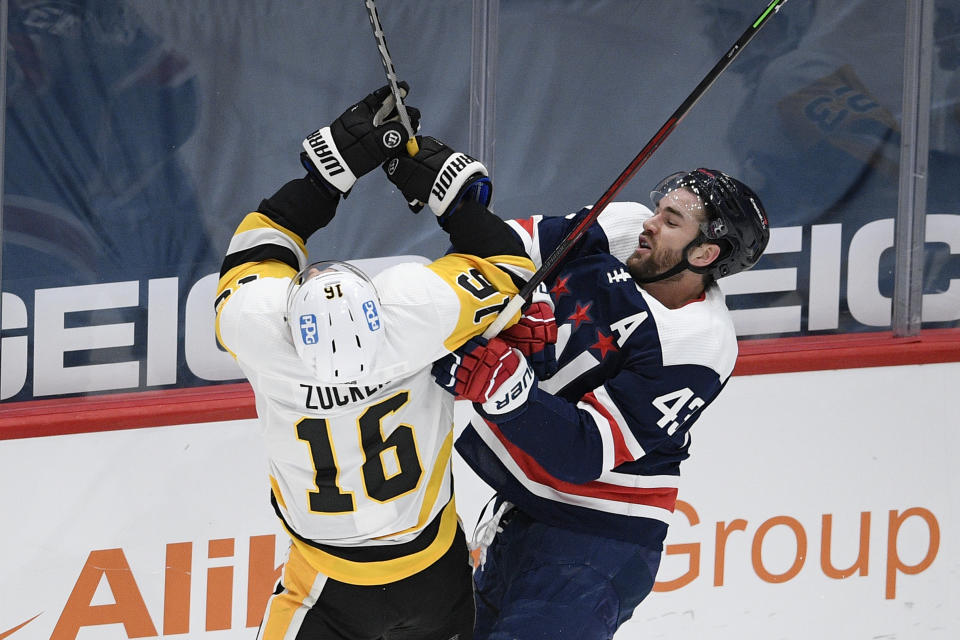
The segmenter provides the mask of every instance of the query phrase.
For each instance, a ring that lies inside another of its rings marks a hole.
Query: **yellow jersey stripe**
[[[298,551],[296,547],[292,547],[287,561],[284,565],[282,584],[284,588],[282,592],[271,597],[268,606],[262,640],[282,640],[286,638],[296,613],[302,608],[310,608],[314,603],[314,588],[320,573],[309,564]]]
[[[458,521],[455,505],[455,501],[452,497],[440,515],[440,525],[436,536],[430,544],[420,551],[401,557],[388,560],[365,562],[346,560],[311,546],[300,540],[292,533],[284,522],[283,525],[291,536],[293,545],[314,569],[338,581],[358,585],[378,585],[396,581],[410,576],[427,568],[435,562],[450,548],[456,533]],[[356,552],[362,548],[351,548]]]
[[[259,212],[250,212],[241,222],[234,233],[235,236],[246,231],[268,228],[274,229],[281,232],[295,242],[303,253],[306,253],[305,241],[298,235],[289,229],[277,223],[264,214]]]
[[[293,278],[297,272],[289,265],[278,260],[267,260],[260,262],[246,262],[234,267],[221,276],[218,282],[217,295],[221,305],[226,296],[220,301],[220,296],[227,291],[235,291],[240,285],[239,281],[251,276],[258,277]]]
[[[279,489],[279,485],[275,477],[271,474],[269,478],[271,489],[274,496],[277,501],[283,509],[286,509],[285,501]]]
[[[444,280],[457,295],[461,307],[455,328],[444,341],[445,348],[452,352],[472,337],[480,334],[491,323],[509,299],[519,291],[510,276],[494,263],[507,264],[524,270],[532,269],[533,264],[527,257],[504,255],[484,259],[464,254],[453,253],[425,265]],[[518,310],[505,327],[513,326],[519,319],[521,314]]]

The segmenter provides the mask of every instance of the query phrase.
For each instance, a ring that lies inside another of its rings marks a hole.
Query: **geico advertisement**
[[[213,303],[217,274],[210,274],[191,284],[174,277],[40,289],[25,293],[4,292],[2,300],[2,361],[0,365],[0,399],[26,400],[40,397],[175,385],[187,386],[242,378],[238,366],[215,342]],[[838,224],[773,228],[768,248],[755,269],[720,280],[739,335],[791,335],[811,331],[861,331],[890,326],[892,308],[894,219],[889,217],[854,228]],[[927,261],[922,309],[924,323],[952,322],[960,319],[960,295],[950,256],[960,252],[960,215],[934,214],[926,217]]]
[[[920,398],[945,398],[960,372],[960,363],[735,378],[697,425],[656,587],[616,638],[828,638],[960,638],[955,577],[960,569],[956,530],[960,484],[952,470],[959,439],[938,403]],[[0,447],[0,507],[4,516],[0,563],[0,638],[14,640],[116,639],[162,637],[252,639],[280,569],[287,543],[268,504],[266,467],[256,420],[248,420],[4,441]],[[458,507],[469,536],[491,492],[456,459]]]

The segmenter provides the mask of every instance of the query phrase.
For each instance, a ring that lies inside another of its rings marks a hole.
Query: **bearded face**
[[[696,238],[700,229],[700,221],[706,217],[703,203],[699,197],[684,187],[671,191],[658,200],[653,216],[647,219],[643,225],[643,232],[639,235],[637,248],[627,261],[628,270],[635,280],[640,281],[648,280],[665,272],[677,265],[684,257],[684,251],[690,242]]]
[[[642,233],[637,250],[627,259],[627,268],[632,277],[639,282],[651,279],[669,270],[679,263],[683,256],[683,250],[660,246],[655,248],[650,246],[651,239]]]

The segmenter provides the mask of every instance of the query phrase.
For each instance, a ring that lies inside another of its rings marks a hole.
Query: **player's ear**
[[[705,267],[715,261],[720,254],[720,248],[717,244],[711,243],[703,243],[691,249],[688,253],[687,259],[690,265],[697,267]]]

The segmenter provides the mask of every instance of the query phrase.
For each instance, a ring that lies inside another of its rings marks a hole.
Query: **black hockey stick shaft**
[[[766,8],[731,47],[654,135],[593,206],[590,211],[562,240],[525,285],[500,313],[483,335],[488,338],[496,335],[532,295],[537,288],[554,270],[617,194],[645,163],[724,71],[767,22],[789,0],[772,0]]]

